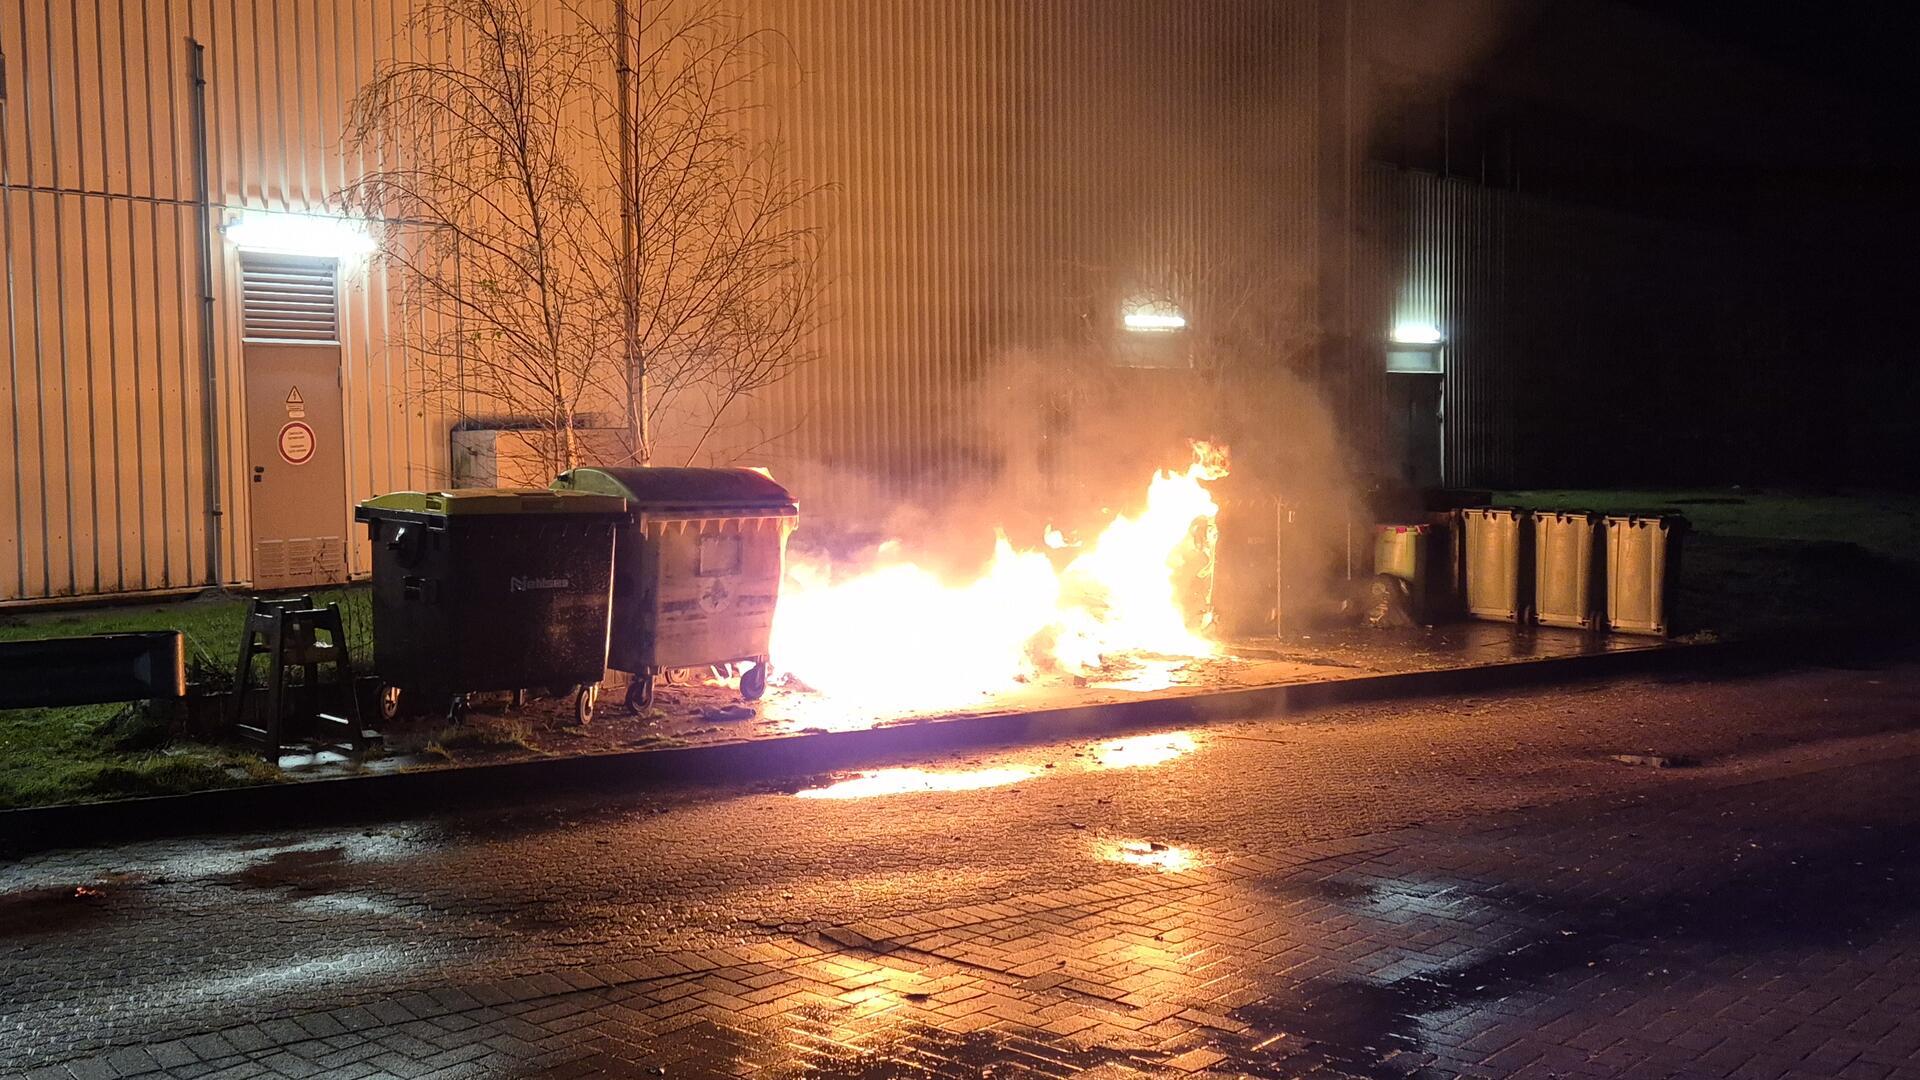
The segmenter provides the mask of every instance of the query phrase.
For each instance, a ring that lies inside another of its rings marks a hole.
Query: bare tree
[[[349,212],[387,223],[379,255],[396,274],[403,303],[425,329],[405,342],[423,386],[465,413],[509,414],[542,433],[554,471],[580,463],[579,427],[601,408],[625,414],[632,460],[650,461],[661,433],[688,460],[705,452],[731,410],[808,359],[805,343],[817,311],[819,235],[802,210],[818,189],[790,176],[780,140],[757,132],[758,84],[776,70],[780,40],[712,2],[663,0],[608,11],[604,4],[551,5],[532,0],[427,0],[406,29],[418,55],[382,64],[353,98],[346,144],[369,164],[342,198]],[[633,94],[621,117],[621,88]]]

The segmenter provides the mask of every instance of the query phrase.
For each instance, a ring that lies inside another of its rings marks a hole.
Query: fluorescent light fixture
[[[1430,324],[1401,324],[1394,327],[1390,339],[1397,344],[1423,345],[1438,345],[1444,343],[1445,337],[1440,329]]]
[[[1184,329],[1187,325],[1187,320],[1177,309],[1167,305],[1142,305],[1123,313],[1123,324],[1129,331],[1152,332],[1169,332]]]
[[[247,210],[225,230],[229,240],[239,249],[298,255],[347,259],[363,256],[374,250],[375,245],[363,222],[347,218],[325,215]]]

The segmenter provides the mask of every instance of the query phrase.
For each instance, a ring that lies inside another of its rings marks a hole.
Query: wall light
[[[338,216],[247,210],[225,229],[229,240],[239,249],[318,257],[349,259],[364,256],[374,250],[375,244],[364,223]]]
[[[1436,345],[1445,343],[1445,336],[1439,328],[1430,324],[1399,324],[1394,327],[1390,338],[1394,343],[1418,345]]]
[[[1129,331],[1146,332],[1169,332],[1185,329],[1188,320],[1177,309],[1166,305],[1136,307],[1123,314],[1123,324]]]

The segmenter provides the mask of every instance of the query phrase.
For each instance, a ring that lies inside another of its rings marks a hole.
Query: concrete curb
[[[1771,650],[1756,643],[1712,643],[1617,651],[1435,670],[1373,675],[1035,711],[966,716],[841,732],[820,732],[729,743],[652,749],[213,790],[181,795],[0,811],[0,850],[18,851],[199,832],[380,819],[438,809],[500,806],[506,798],[565,790],[626,789],[802,776],[865,765],[896,755],[1090,737],[1152,727],[1189,726],[1342,704],[1516,688],[1607,676],[1677,670],[1769,658]]]

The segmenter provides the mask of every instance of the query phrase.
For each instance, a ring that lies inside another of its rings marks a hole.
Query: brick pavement
[[[408,934],[458,940],[358,996],[295,964],[282,992],[249,1023],[195,1011],[88,1050],[83,1016],[61,1020],[83,1036],[66,1042],[6,1025],[24,1014],[0,1008],[0,1058],[44,1076],[1128,1076],[1920,1078],[1920,827],[1920,793],[1909,783],[1920,740],[1900,733],[1857,740],[1831,752],[1790,747],[1757,769],[1668,775],[1614,792],[1323,839],[1184,833],[1163,818],[1137,817],[1121,829],[1070,831],[1097,872],[974,888],[930,870],[923,892],[859,906],[860,917],[804,920],[778,902],[800,886],[712,892],[730,916],[693,935],[645,929],[673,913],[634,912],[639,929],[613,934],[591,917],[621,906],[601,895],[502,924],[529,895],[513,890],[459,912],[391,881],[376,892],[343,888],[361,876],[337,856],[206,851],[226,892],[252,887],[299,924],[313,902],[333,903],[394,938],[355,942],[368,971]],[[197,921],[222,917],[211,903],[157,917],[142,931],[232,948]],[[510,972],[468,959],[500,948],[503,935],[542,943]],[[1023,804],[973,793],[914,797],[983,814]],[[1017,830],[993,838],[1049,867],[1048,847]],[[363,839],[404,856],[419,837],[402,829]],[[8,981],[51,951],[22,948],[5,955]],[[1238,808],[1242,815],[1306,813],[1277,800]],[[876,877],[842,866],[857,895],[877,894]],[[299,957],[298,937],[260,942],[288,960]],[[982,868],[956,862],[949,875],[972,879]],[[353,968],[355,951],[335,949],[332,961]]]

